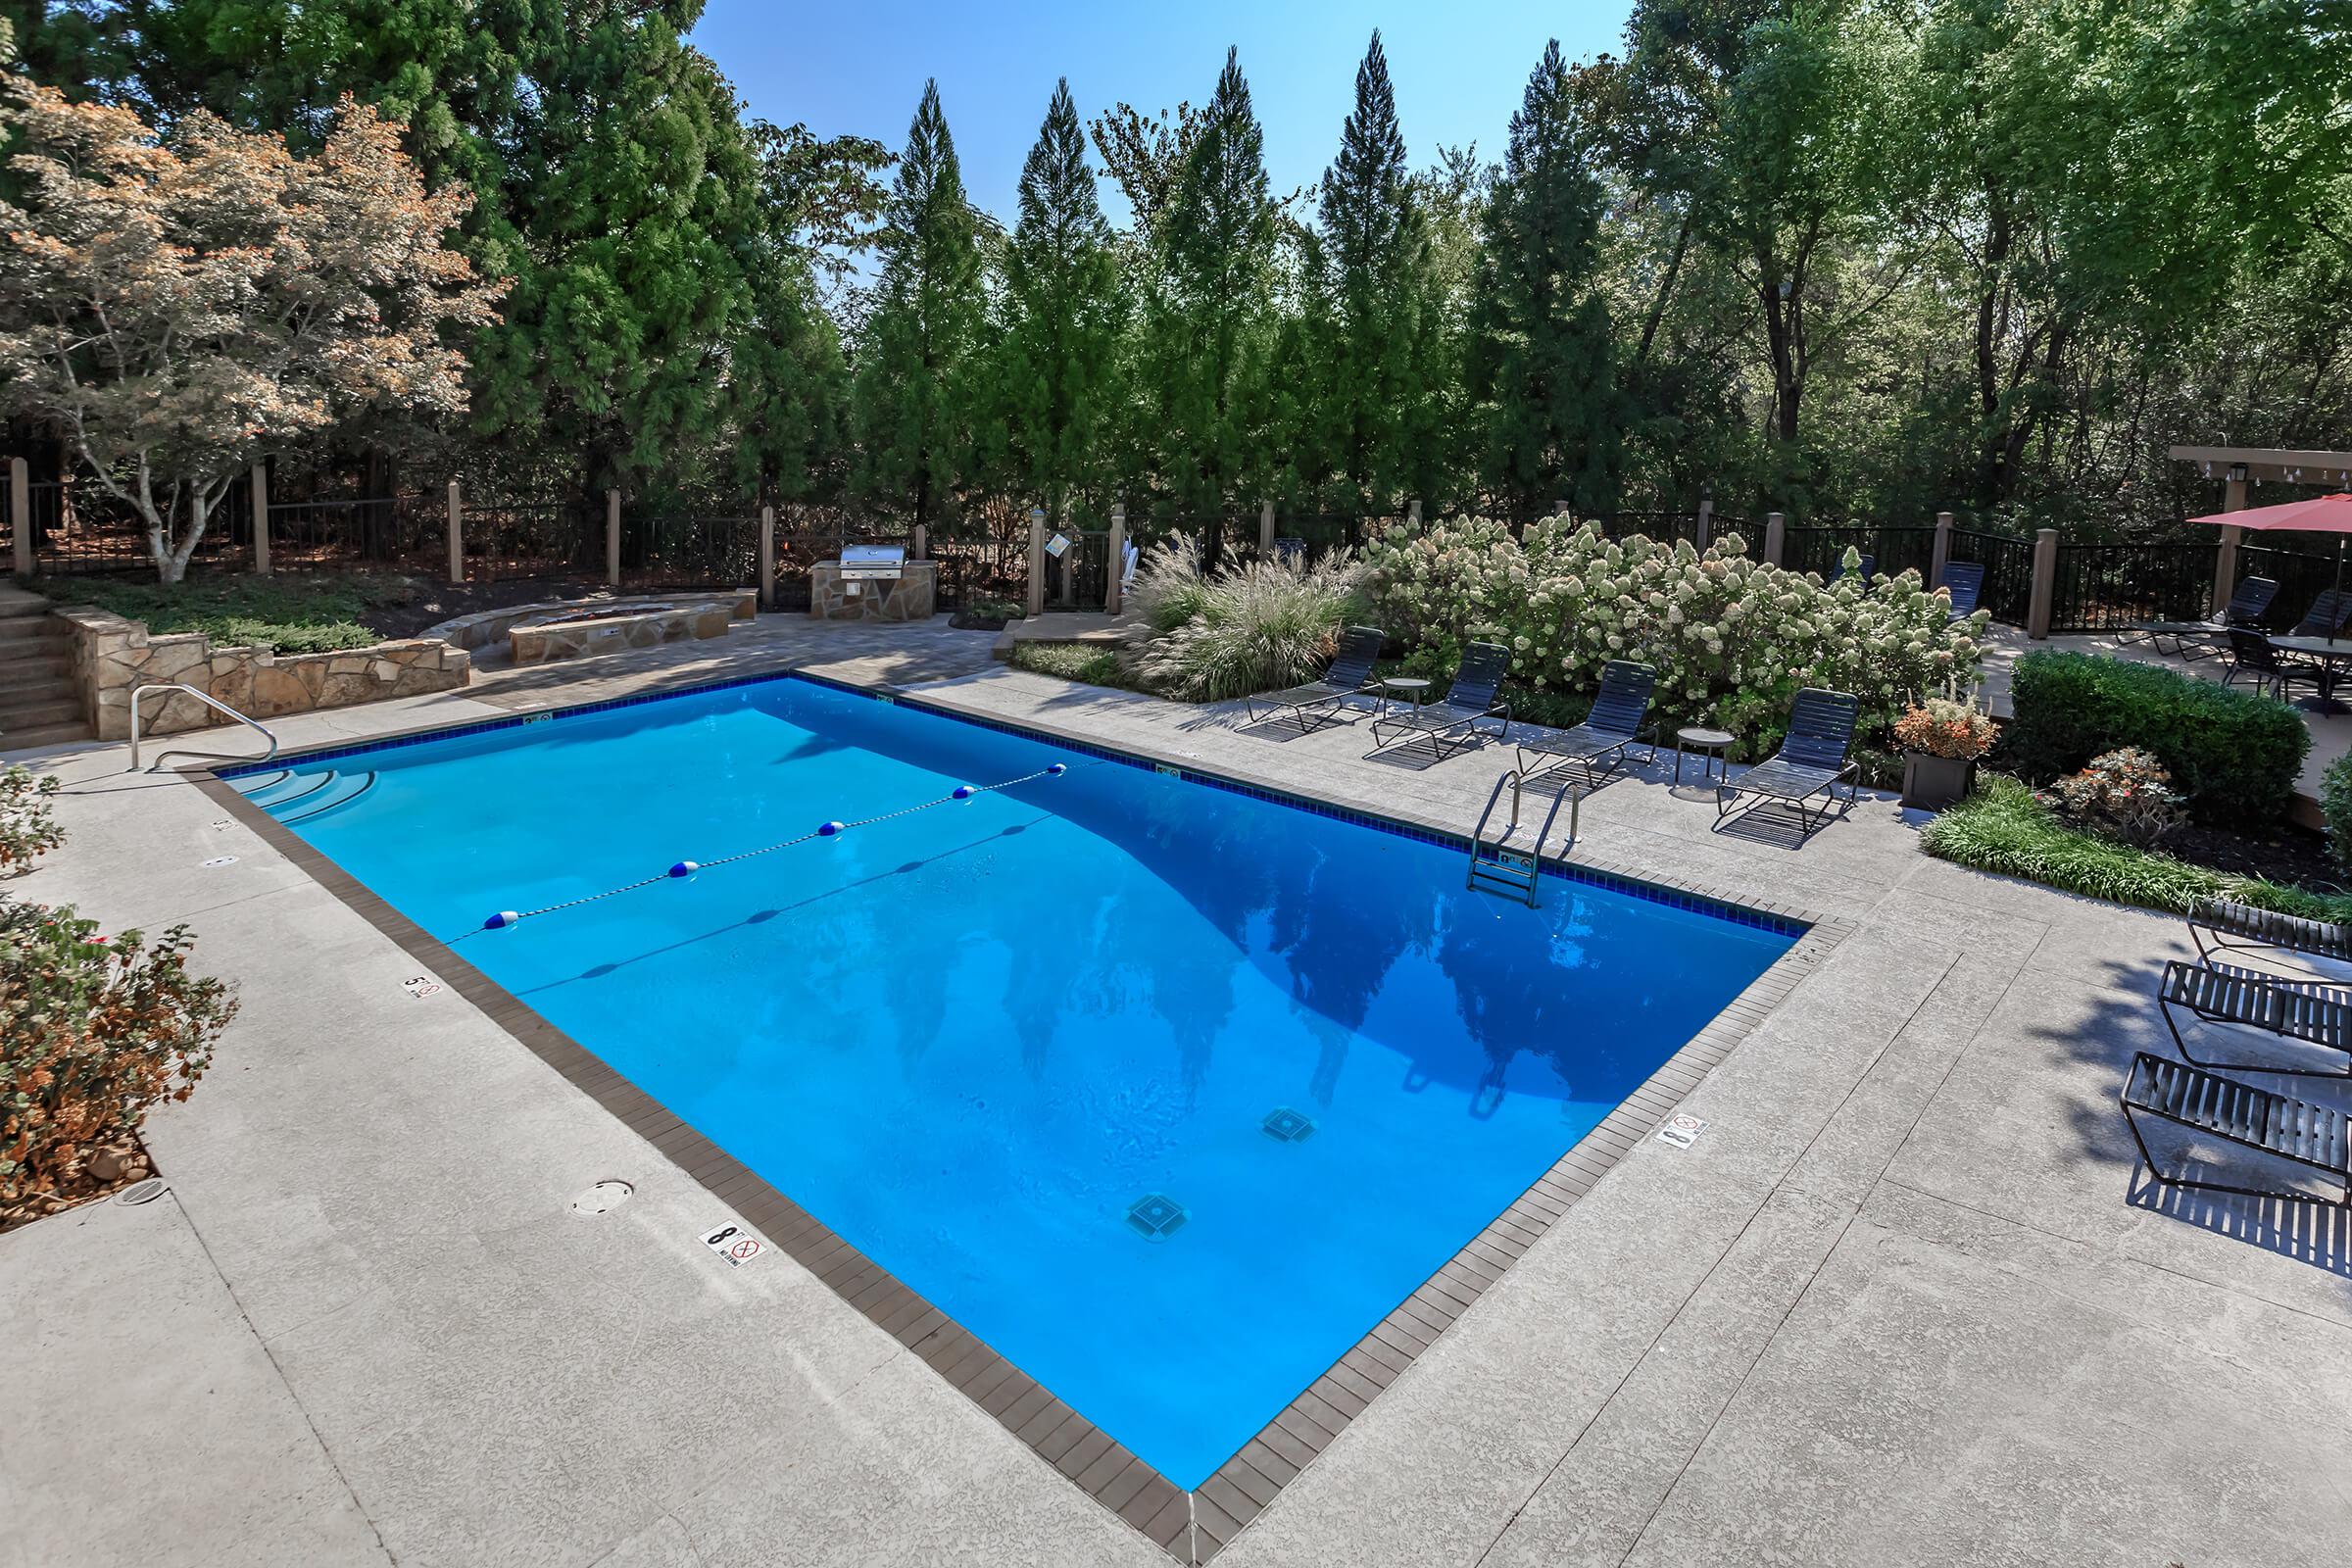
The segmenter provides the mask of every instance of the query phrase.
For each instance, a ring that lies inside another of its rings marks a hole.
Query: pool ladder
[[[1505,771],[1497,780],[1475,827],[1469,854],[1466,887],[1471,890],[1509,894],[1535,908],[1543,849],[1548,841],[1562,803],[1570,807],[1569,843],[1576,841],[1581,797],[1571,788],[1555,793],[1539,829],[1523,844],[1518,837],[1523,826],[1522,811],[1525,777],[1517,767]],[[1508,821],[1492,840],[1487,831],[1506,788],[1510,791]]]

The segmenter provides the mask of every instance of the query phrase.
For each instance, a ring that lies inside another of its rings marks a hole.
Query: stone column
[[[1931,591],[1942,586],[1945,569],[1949,564],[1954,523],[1954,514],[1946,510],[1937,514],[1936,517],[1930,575],[1927,586]]]
[[[1702,487],[1696,514],[1695,536],[1695,547],[1702,555],[1708,548],[1711,540],[1713,514],[1714,510],[1711,487]]]
[[[928,525],[919,523],[912,526],[911,535],[910,560],[929,560],[928,543]]]
[[[447,510],[448,580],[454,584],[463,584],[466,580],[463,535],[463,506],[460,482],[453,479],[446,486]]]
[[[2059,538],[2058,530],[2051,528],[2037,529],[2033,558],[2033,572],[2026,632],[2031,639],[2045,639],[2049,636],[2053,617]]]
[[[2244,533],[2243,528],[2225,526],[2220,530],[2210,612],[2217,617],[2223,613],[2233,594],[2237,575],[2237,557]],[[2229,513],[2244,510],[2248,501],[2248,481],[2244,465],[2233,465],[2227,470],[2223,511]]]
[[[28,462],[21,456],[8,459],[10,489],[10,522],[14,572],[21,583],[34,575],[34,554],[30,518]]]
[[[1259,517],[1259,560],[1271,561],[1274,555],[1275,519],[1275,504],[1269,499],[1261,502]]]
[[[621,498],[618,488],[609,488],[606,492],[606,571],[609,584],[614,587],[619,586],[621,578]]]
[[[1770,512],[1766,515],[1762,560],[1767,564],[1776,566],[1783,566],[1785,560],[1786,530],[1785,514],[1779,512]]]
[[[1417,497],[1408,502],[1406,520],[1409,527],[1417,530],[1422,522],[1422,501]]]
[[[1042,614],[1044,607],[1046,564],[1045,544],[1045,512],[1043,508],[1034,508],[1030,510],[1027,557],[1027,615],[1033,618]]]
[[[1107,613],[1116,616],[1123,609],[1123,587],[1122,576],[1126,539],[1126,517],[1124,502],[1114,504],[1111,510],[1107,537],[1107,559],[1104,608]]]
[[[250,470],[254,570],[261,575],[271,572],[268,479],[267,465],[256,462]]]
[[[773,609],[773,585],[775,573],[775,508],[770,504],[761,506],[760,517],[758,603],[762,610]]]

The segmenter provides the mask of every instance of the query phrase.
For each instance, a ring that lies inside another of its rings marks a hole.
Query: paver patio
[[[1856,928],[1688,1099],[1711,1124],[1688,1151],[1649,1140],[1622,1160],[1217,1556],[1219,1564],[2334,1564],[2352,1531],[2352,1240],[2341,1212],[2149,1190],[2113,1101],[2127,1058],[2161,1036],[2146,990],[2164,958],[2187,952],[2178,923],[1948,866],[1916,852],[1917,818],[1873,799],[1800,849],[1764,830],[1727,833],[1652,769],[1588,801],[1580,855],[1854,921]],[[1169,1560],[785,1255],[727,1271],[695,1239],[724,1206],[458,996],[409,997],[413,959],[183,780],[128,776],[113,745],[51,755],[69,845],[13,890],[122,926],[192,922],[202,966],[235,979],[245,1005],[197,1096],[151,1118],[148,1139],[172,1193],[143,1208],[101,1202],[0,1238],[0,1338],[27,1349],[0,1430],[0,1566],[100,1563],[705,1564],[997,1561],[1153,1566]],[[1194,710],[995,667],[988,634],[768,619],[724,641],[489,677],[466,692],[285,720],[292,747],[797,664],[1398,815],[1464,830],[1502,764],[1490,747],[1421,770],[1366,759],[1361,724],[1284,742],[1238,730],[1237,705]],[[593,1219],[569,1211],[575,1194],[612,1176],[637,1184],[627,1204]]]

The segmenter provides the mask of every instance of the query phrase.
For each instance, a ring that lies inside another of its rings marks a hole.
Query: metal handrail
[[[279,741],[272,731],[248,715],[197,689],[183,683],[153,683],[135,687],[130,700],[130,770],[138,770],[140,763],[141,700],[150,692],[173,691],[192,696],[205,705],[262,733],[269,743],[269,750],[257,759],[234,758],[233,754],[220,754],[187,750],[170,750],[158,755],[157,763],[172,756],[233,760],[265,762],[274,758],[279,748]]]
[[[1510,820],[1493,846],[1499,857],[1520,827],[1525,778],[1523,770],[1513,767],[1497,778],[1474,830],[1465,884],[1475,888],[1482,863],[1481,855],[1489,846],[1483,834],[1507,785],[1511,792]],[[1567,843],[1572,850],[1578,840],[1581,794],[1570,788],[1555,794],[1527,855],[1530,874],[1523,893],[1530,907],[1535,906],[1544,848],[1549,841],[1563,801],[1569,806],[1571,821]]]

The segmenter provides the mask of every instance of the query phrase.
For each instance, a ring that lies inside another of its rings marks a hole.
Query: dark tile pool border
[[[1514,1200],[1195,1491],[1180,1490],[980,1340],[406,916],[236,790],[228,780],[286,766],[789,677],[906,707],[1465,852],[1466,835],[1269,788],[1215,771],[1081,739],[1050,726],[1002,720],[883,687],[867,687],[804,671],[782,671],[673,687],[571,707],[406,731],[368,741],[290,751],[265,763],[187,771],[209,797],[673,1162],[741,1218],[917,1356],[1083,1491],[1189,1566],[1207,1563],[1625,1155],[1650,1137],[1705,1076],[1851,931],[1851,924],[1777,904],[1740,903],[1730,893],[1587,862],[1544,861],[1545,875],[1601,886],[1793,936],[1792,946]]]

